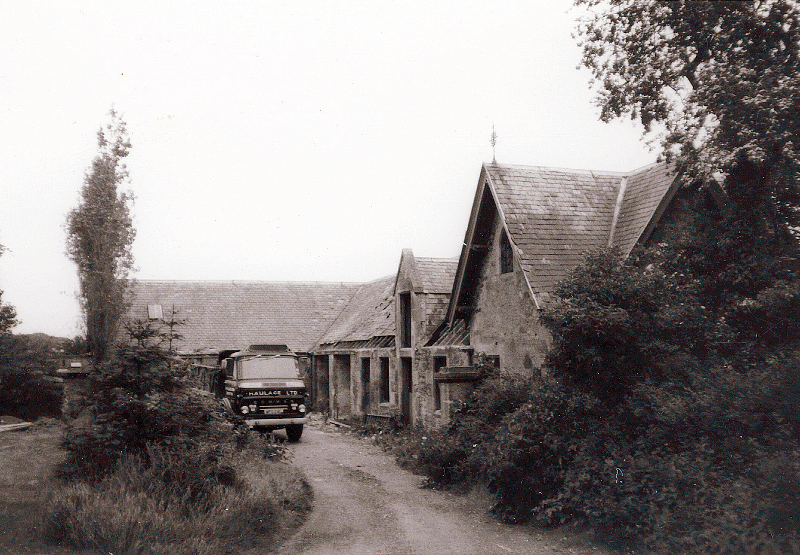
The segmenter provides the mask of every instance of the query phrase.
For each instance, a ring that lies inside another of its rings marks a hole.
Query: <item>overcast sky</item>
[[[411,248],[417,256],[458,257],[482,163],[492,161],[491,126],[497,129],[496,157],[499,163],[626,171],[654,162],[657,155],[642,142],[640,129],[629,122],[599,123],[587,70],[576,70],[581,54],[573,36],[576,15],[568,2],[333,2],[197,1],[187,2],[1,2],[0,11],[0,241],[9,250],[0,259],[2,301],[14,305],[22,322],[15,333],[43,332],[68,337],[81,333],[76,267],[65,257],[64,223],[67,212],[77,205],[84,174],[97,152],[96,133],[113,105],[127,122],[133,147],[127,163],[136,200],[134,207],[136,277],[146,279],[213,280],[369,281],[396,272],[402,248]]]

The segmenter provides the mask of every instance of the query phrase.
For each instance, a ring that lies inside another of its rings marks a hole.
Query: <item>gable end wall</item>
[[[493,228],[491,247],[484,261],[477,291],[475,308],[469,325],[471,345],[476,353],[499,356],[502,368],[528,375],[538,376],[551,342],[550,333],[542,324],[534,301],[531,296],[516,252],[514,258],[514,272],[500,274],[500,241],[502,226],[497,217]]]

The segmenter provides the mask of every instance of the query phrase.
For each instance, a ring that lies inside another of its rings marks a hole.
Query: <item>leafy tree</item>
[[[129,209],[133,194],[119,188],[130,182],[123,160],[131,147],[125,123],[112,108],[109,123],[98,131],[99,151],[85,177],[79,206],[70,212],[67,219],[67,252],[78,268],[81,288],[80,294],[86,325],[88,346],[97,363],[108,359],[125,307],[126,280],[133,263],[131,248],[135,235]]]
[[[797,338],[800,295],[797,267],[800,217],[800,120],[796,116],[800,107],[800,7],[790,0],[758,0],[747,2],[667,2],[631,0],[575,0],[588,14],[577,27],[583,50],[582,64],[593,72],[603,121],[626,116],[642,121],[646,130],[659,130],[666,158],[675,160],[685,183],[722,181],[728,203],[721,215],[699,232],[686,237],[677,245],[672,272],[685,272],[693,278],[700,301],[740,334],[735,343],[743,351],[765,342],[790,348]]]
[[[597,99],[604,122],[624,115],[641,121],[648,132],[659,127],[667,158],[676,157],[688,181],[700,178],[707,182],[722,174],[727,176],[726,185],[731,201],[747,208],[777,243],[794,245],[790,228],[798,223],[798,173],[800,169],[800,120],[795,116],[800,106],[800,13],[796,2],[785,0],[759,0],[748,2],[670,2],[631,0],[576,0],[576,5],[588,7],[588,14],[577,27],[583,50],[582,64],[591,70],[599,90]]]
[[[56,416],[60,415],[61,409],[62,392],[59,385],[45,379],[45,373],[53,368],[48,362],[44,348],[38,347],[23,338],[12,334],[10,330],[18,324],[15,307],[2,303],[2,291],[0,291],[0,413],[31,420],[43,415]],[[0,244],[0,256],[6,249]]]
[[[642,121],[648,132],[654,124],[666,125],[665,146],[677,146],[683,156],[697,155],[709,163],[704,175],[735,168],[739,154],[754,164],[768,168],[782,161],[795,166],[798,146],[791,143],[800,126],[793,115],[800,100],[799,78],[800,22],[796,3],[785,0],[771,0],[744,2],[670,2],[627,0],[577,0],[575,4],[588,6],[589,14],[578,27],[583,49],[582,64],[591,70],[600,89],[598,99],[603,121],[626,115]]]

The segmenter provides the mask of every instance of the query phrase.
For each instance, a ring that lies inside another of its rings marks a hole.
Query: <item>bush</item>
[[[132,454],[147,458],[152,444],[169,448],[177,452],[190,451],[205,442],[220,443],[230,440],[235,423],[232,416],[217,399],[190,387],[186,368],[172,358],[169,352],[163,349],[149,324],[135,323],[128,328],[134,341],[129,345],[120,346],[114,360],[97,368],[90,378],[89,391],[82,414],[67,426],[63,443],[68,455],[58,469],[58,476],[67,479],[97,479],[113,469],[122,455]]]
[[[63,389],[61,384],[46,375],[54,369],[53,364],[48,362],[43,352],[34,348],[23,339],[12,335],[0,335],[0,405],[3,414],[31,421],[43,416],[50,417],[60,417],[63,397]]]
[[[240,452],[221,450],[218,446],[204,445],[194,452],[180,453],[150,444],[146,458],[139,455],[124,455],[113,470],[96,483],[76,482],[52,492],[44,519],[44,535],[48,541],[82,549],[92,549],[114,553],[163,554],[214,554],[235,552],[267,542],[281,526],[288,512],[303,514],[310,509],[310,487],[298,471],[281,462],[273,462],[263,457],[259,446]]]
[[[466,488],[477,482],[488,478],[488,471],[497,455],[498,438],[503,432],[504,418],[530,399],[532,392],[530,380],[511,373],[501,373],[486,370],[484,379],[464,404],[453,411],[451,422],[446,429],[429,432],[429,441],[420,442],[415,466],[417,470],[427,475],[434,486]]]

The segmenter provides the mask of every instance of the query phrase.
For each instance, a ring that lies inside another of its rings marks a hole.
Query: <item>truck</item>
[[[227,350],[220,353],[219,358],[217,381],[214,387],[216,395],[223,398],[227,407],[244,420],[249,428],[265,432],[284,428],[289,442],[299,442],[304,426],[307,422],[306,387],[300,374],[300,357],[284,345],[251,345],[247,349],[238,351]]]

